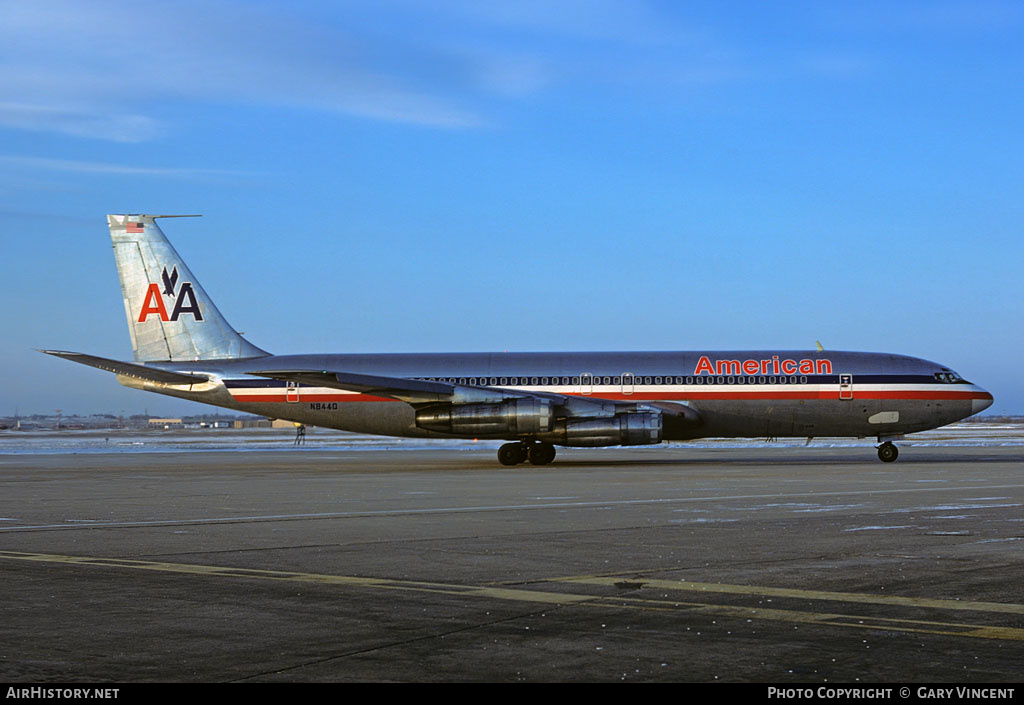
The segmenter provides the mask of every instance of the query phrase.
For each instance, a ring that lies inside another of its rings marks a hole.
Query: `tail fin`
[[[107,215],[125,306],[135,361],[182,361],[255,357],[269,354],[251,344],[229,325],[155,222],[156,215]]]

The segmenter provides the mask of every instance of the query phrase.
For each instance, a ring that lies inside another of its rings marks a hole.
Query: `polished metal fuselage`
[[[614,402],[670,404],[690,409],[697,414],[665,414],[663,440],[681,440],[708,437],[803,437],[826,436],[892,438],[958,421],[990,405],[992,396],[980,387],[952,376],[948,367],[914,357],[876,353],[817,351],[697,351],[693,352],[635,352],[286,355],[190,362],[147,363],[162,369],[203,373],[211,378],[208,384],[188,386],[159,384],[119,377],[125,385],[241,411],[316,426],[370,434],[415,437],[454,437],[416,426],[414,407],[405,402],[330,388],[309,387],[246,374],[258,370],[337,370],[390,377],[438,380],[471,386],[548,393]]]

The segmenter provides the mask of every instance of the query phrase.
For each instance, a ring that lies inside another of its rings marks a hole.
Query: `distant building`
[[[253,428],[262,428],[285,429],[293,430],[298,426],[295,422],[279,419],[239,419],[234,421],[233,425],[235,429]]]
[[[150,418],[149,421],[150,427],[161,427],[165,429],[176,428],[183,427],[182,418],[174,419],[168,418],[164,419],[158,418]]]
[[[233,424],[235,429],[254,428],[272,428],[272,422],[270,419],[260,418],[255,418],[253,419],[242,419],[240,420],[236,419]]]

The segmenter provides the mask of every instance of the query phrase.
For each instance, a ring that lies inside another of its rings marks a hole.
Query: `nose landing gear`
[[[887,441],[880,445],[877,449],[879,459],[883,462],[890,463],[895,461],[898,456],[898,448],[891,442]]]

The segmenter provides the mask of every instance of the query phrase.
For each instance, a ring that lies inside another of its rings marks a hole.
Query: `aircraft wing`
[[[49,350],[40,350],[40,352],[76,362],[117,374],[148,381],[166,384],[183,385],[206,383],[210,380],[204,376],[164,370],[148,366],[124,362],[76,352]]]

